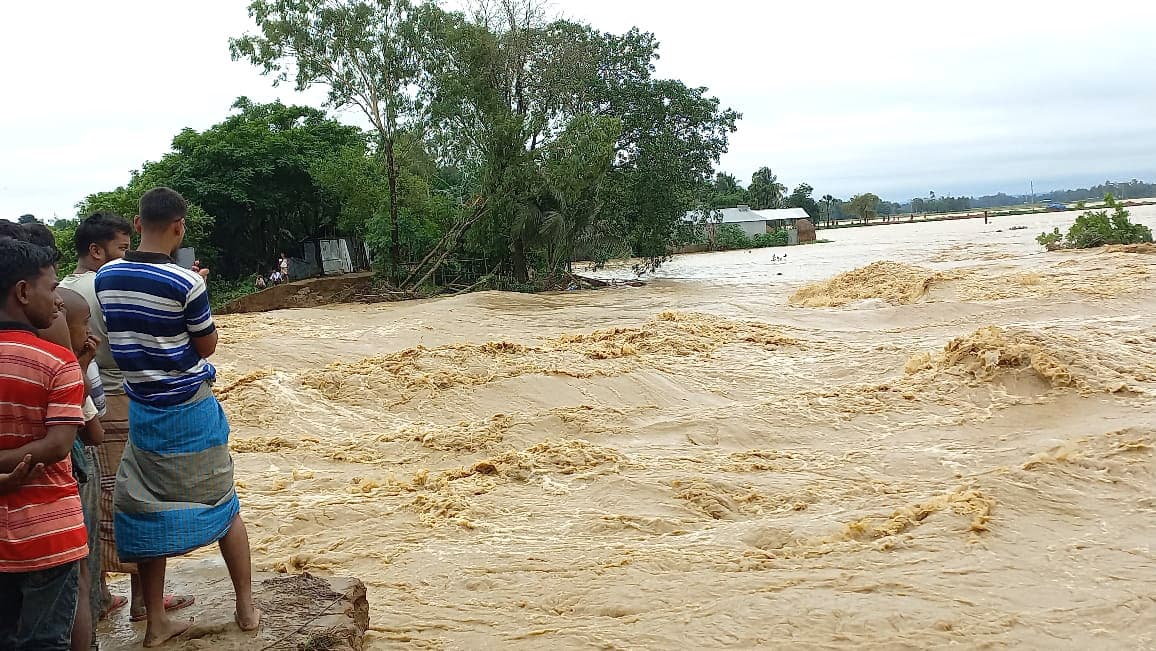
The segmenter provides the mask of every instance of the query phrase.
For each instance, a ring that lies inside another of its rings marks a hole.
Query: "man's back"
[[[124,258],[107,263],[97,272],[96,289],[107,326],[110,350],[125,378],[125,391],[136,401],[155,406],[173,406],[193,398],[206,382],[213,382],[216,370],[197,353],[191,337],[208,335],[215,331],[203,277],[189,270],[179,267],[168,256],[129,251]]]
[[[75,358],[70,351],[39,338],[31,329],[11,324],[0,324],[0,449],[11,450],[43,438],[49,425],[79,426],[84,425],[80,407],[84,397],[84,385]],[[55,567],[87,556],[87,538],[78,492],[69,457],[65,456],[62,460],[45,468],[43,476],[10,492],[0,494],[0,572],[26,572]]]

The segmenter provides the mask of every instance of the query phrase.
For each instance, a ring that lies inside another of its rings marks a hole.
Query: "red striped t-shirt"
[[[11,450],[43,438],[50,425],[83,425],[81,407],[85,394],[83,379],[74,354],[66,349],[39,338],[32,329],[19,324],[0,323],[0,449]],[[87,536],[76,482],[73,476],[70,458],[66,455],[63,460],[47,467],[42,477],[31,479],[15,490],[0,494],[0,573],[29,572],[58,566],[87,557]]]

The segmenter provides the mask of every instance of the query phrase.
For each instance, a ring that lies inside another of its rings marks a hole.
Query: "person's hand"
[[[32,459],[31,455],[25,455],[24,459],[15,467],[11,473],[0,473],[0,493],[10,492],[17,489],[21,486],[30,478],[39,476],[44,471],[44,464],[31,464]]]
[[[91,364],[100,345],[101,340],[94,335],[89,335],[78,354],[77,355],[77,361],[82,370],[86,369]]]
[[[197,273],[205,280],[207,280],[210,274],[210,270],[207,268],[202,268],[197,270]]]

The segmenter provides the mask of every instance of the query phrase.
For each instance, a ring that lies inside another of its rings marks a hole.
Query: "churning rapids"
[[[219,394],[232,422],[238,486],[258,569],[358,576],[367,584],[372,612],[368,648],[780,648],[888,647],[1152,648],[1156,641],[1156,248],[1044,253],[1033,236],[1075,218],[1065,214],[820,231],[833,244],[678,257],[645,287],[542,295],[487,293],[409,303],[345,306],[220,317]],[[215,549],[170,564],[170,575],[196,571]],[[1132,208],[1133,219],[1156,227],[1156,207]]]

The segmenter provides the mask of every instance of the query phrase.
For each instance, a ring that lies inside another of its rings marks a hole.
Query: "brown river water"
[[[219,392],[231,420],[238,487],[258,569],[357,576],[370,590],[370,649],[588,648],[617,649],[762,648],[1156,648],[1156,249],[1043,253],[1033,236],[1075,218],[1064,214],[820,231],[833,244],[677,257],[644,287],[537,295],[482,293],[423,302],[342,306],[220,317]],[[217,554],[212,549],[169,565],[174,576]],[[1156,227],[1156,207],[1134,208],[1132,217]]]

